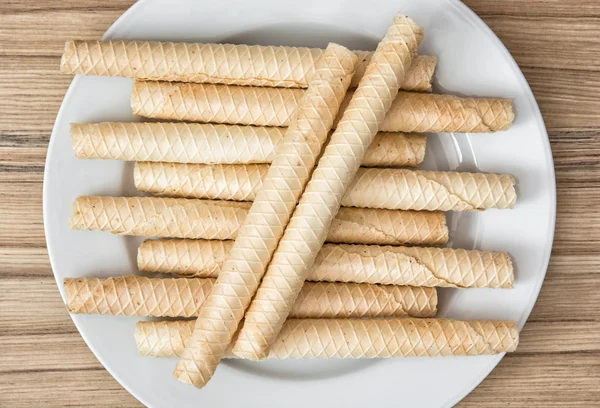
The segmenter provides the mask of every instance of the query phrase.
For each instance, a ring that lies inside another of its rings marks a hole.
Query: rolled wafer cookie
[[[314,264],[307,276],[308,281],[351,282],[431,287],[484,288],[512,288],[514,280],[513,267],[508,253],[445,248],[402,247],[362,245],[325,244],[317,256]],[[184,276],[207,278],[218,276],[224,258],[231,248],[232,241],[159,239],[144,241],[138,251],[137,261],[140,271],[178,274]]]
[[[348,88],[357,58],[355,54],[343,47],[335,44],[330,44],[318,62],[315,73],[295,113],[294,118],[265,176],[262,188],[257,195],[241,228],[235,242],[211,293],[200,310],[194,331],[173,373],[178,380],[201,388],[209,381],[237,330],[247,308],[258,287],[267,266],[303,190],[308,181],[331,128],[341,102]]]
[[[422,171],[414,171],[403,169],[361,168],[342,200],[342,205],[353,207],[413,210],[446,211],[481,210],[491,208],[513,208],[516,201],[515,181],[511,176],[494,174]],[[262,180],[268,169],[268,165],[262,164],[236,165],[198,165],[140,162],[134,167],[134,177],[136,188],[140,191],[166,196],[196,198],[204,198],[243,201],[252,201],[262,186]]]
[[[150,278],[132,275],[118,277],[104,278],[87,278],[65,279],[64,284],[67,308],[70,313],[150,316],[155,317],[195,317],[215,285],[215,279],[187,278]],[[436,315],[437,295],[435,289],[403,286],[347,283],[307,282],[299,295],[292,312],[292,317],[311,318],[389,317],[413,316],[418,317],[430,317]]]
[[[422,29],[410,18],[397,13],[382,42],[377,47],[361,81],[330,140],[296,208],[257,292],[247,312],[233,352],[248,359],[257,360],[265,358],[289,314],[290,310],[304,283],[325,240],[329,229],[340,207],[342,198],[359,168],[365,153],[370,145],[394,98],[423,36]]]
[[[232,239],[237,233],[240,226],[248,214],[250,203],[243,203],[219,201],[178,199],[168,198],[79,196],[73,203],[72,215],[69,220],[69,225],[72,229],[109,231],[115,234],[123,235],[191,238]]]
[[[480,210],[492,208],[505,209],[514,207],[516,201],[515,180],[512,176],[492,174],[457,172],[413,171],[402,169],[360,169],[348,190],[342,201],[342,205],[346,206],[382,208],[391,209],[432,210],[449,211]]]
[[[516,351],[519,340],[519,334],[515,323],[510,321],[467,321],[440,319],[385,318],[387,319],[287,319],[266,358],[273,359],[344,358],[378,358],[440,356],[472,356]],[[193,328],[193,322],[185,321],[141,321],[136,324],[135,339],[138,351],[141,355],[160,357],[180,356]],[[229,350],[226,358],[239,358]]]
[[[93,41],[72,40],[66,42],[64,53],[61,60],[61,72],[67,74],[75,74],[130,77],[130,78],[188,82],[300,88],[306,88],[312,75],[314,75],[316,63],[325,50],[300,47],[191,43],[153,42],[141,41]],[[431,82],[437,59],[431,56],[416,57],[402,84],[403,89],[413,91],[431,91]],[[373,53],[364,51],[356,51],[358,62],[351,86],[357,86]]]
[[[281,143],[286,128],[171,122],[105,122],[99,123],[71,124],[70,131],[75,157],[91,159],[111,159],[131,161],[170,162],[183,163],[218,164],[271,163],[277,146]],[[397,167],[407,166],[416,167],[424,160],[426,139],[424,135],[389,132],[379,132],[366,153],[362,166]]]
[[[153,236],[171,238],[213,239],[235,239],[244,220],[247,216],[250,203],[240,202],[150,197],[127,197],[81,196],[74,200],[72,214],[69,220],[69,226],[74,229],[107,231],[118,235]],[[448,240],[448,230],[444,214],[439,213],[349,208],[342,208],[334,220],[327,237],[329,242],[389,245],[414,244],[445,244]]]
[[[300,89],[269,88],[200,84],[138,81],[133,85],[131,103],[134,114],[145,117],[167,120],[177,120],[263,126],[288,126],[291,117],[305,91]],[[451,95],[399,92],[381,124],[378,130],[389,132],[458,132],[479,133],[492,132],[509,129],[514,117],[511,101],[506,99],[484,98],[463,98]],[[344,112],[354,93],[349,92],[340,109],[340,115]]]

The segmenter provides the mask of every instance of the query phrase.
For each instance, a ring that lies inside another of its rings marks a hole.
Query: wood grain
[[[600,405],[598,386],[600,379],[600,274],[600,141],[600,2],[593,0],[466,0],[466,4],[478,13],[500,37],[520,65],[536,96],[549,131],[556,168],[558,207],[555,242],[550,267],[538,301],[526,326],[517,352],[506,357],[487,379],[459,405],[467,407],[535,406],[575,407]],[[141,406],[98,363],[81,338],[64,308],[54,281],[48,259],[43,231],[41,194],[44,163],[49,136],[58,109],[71,78],[58,73],[58,63],[65,40],[72,38],[94,39],[99,37],[117,17],[131,5],[132,1],[97,2],[89,0],[29,1],[5,0],[0,5],[0,178],[0,407],[57,406]]]

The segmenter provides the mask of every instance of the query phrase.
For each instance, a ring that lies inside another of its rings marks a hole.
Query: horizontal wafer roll
[[[268,359],[348,358],[377,358],[439,356],[471,356],[515,351],[519,341],[519,334],[515,323],[510,321],[466,321],[439,319],[386,318],[388,319],[287,319],[268,353]],[[193,322],[185,321],[141,321],[136,324],[135,339],[138,351],[142,356],[171,357],[180,355],[193,328]],[[229,351],[227,358],[238,358]]]
[[[361,168],[342,200],[344,206],[353,207],[412,210],[447,211],[480,210],[490,208],[513,208],[516,201],[515,181],[511,176],[505,175],[474,173],[415,171],[401,169]],[[200,165],[142,162],[135,165],[134,174],[136,188],[140,191],[166,196],[217,199],[241,201],[252,201],[262,186],[262,180],[268,169],[267,164],[232,165]]]
[[[72,40],[66,42],[64,53],[61,60],[61,72],[68,74],[119,76],[142,79],[189,82],[281,87],[306,88],[309,80],[314,73],[317,60],[325,50],[299,47],[192,43],[132,41],[92,41]],[[414,91],[430,91],[432,78],[436,63],[436,57],[422,56],[415,59],[402,84],[402,89]],[[359,58],[351,86],[357,86],[373,53],[364,51],[355,51]]]
[[[248,212],[251,203],[240,202],[150,197],[127,197],[81,196],[74,201],[72,215],[69,221],[69,226],[74,229],[107,231],[115,234],[172,238],[214,239],[236,239],[239,229]],[[389,245],[412,244],[445,244],[448,239],[448,231],[444,214],[438,213],[348,208],[342,208],[334,220],[327,237],[328,242]]]
[[[178,317],[191,317],[198,316],[199,310],[214,286],[215,279],[151,278],[133,275],[119,277],[105,278],[80,278],[64,280],[67,307],[70,313],[79,314],[97,314]],[[430,317],[435,315],[437,304],[437,292],[431,288],[416,288],[405,286],[312,282],[306,282],[292,310],[292,317],[311,318],[388,317],[412,316],[417,317]]]
[[[131,103],[134,114],[145,117],[169,120],[178,120],[263,126],[288,126],[291,116],[304,92],[300,89],[266,88],[218,85],[138,81],[133,86]],[[379,127],[379,131],[398,132],[464,132],[475,133],[492,132],[509,129],[514,117],[511,101],[504,99],[482,98],[462,98],[451,95],[429,94],[399,92]],[[349,103],[353,93],[349,92],[340,108],[339,119]]]
[[[281,142],[286,128],[227,125],[173,122],[105,122],[101,123],[71,124],[70,133],[76,158],[125,160],[134,161],[168,162],[210,164],[229,164],[272,163],[275,149]],[[425,154],[426,137],[424,135],[389,132],[379,132],[365,155],[362,165],[386,167],[417,166],[422,162]]]
[[[342,205],[350,207],[365,207],[395,209],[455,211],[472,210],[480,210],[492,208],[505,209],[514,207],[516,201],[515,180],[512,176],[506,175],[476,173],[454,172],[414,171],[402,169],[371,169],[361,168],[342,200]]]
[[[484,288],[512,288],[514,279],[513,267],[508,253],[445,248],[402,247],[363,245],[325,244],[321,249],[307,277],[311,281],[350,282],[433,287]],[[137,257],[138,267],[141,271],[179,274],[179,275],[205,278],[218,276],[224,257],[230,249],[231,241],[159,239],[145,241],[139,248]]]
[[[178,199],[168,198],[80,196],[73,202],[73,213],[69,221],[69,226],[74,229],[107,231],[121,235],[150,236],[188,238],[233,239],[236,235],[240,226],[247,215],[250,204],[220,201]]]

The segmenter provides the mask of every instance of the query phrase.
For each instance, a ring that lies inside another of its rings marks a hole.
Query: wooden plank
[[[0,279],[0,303],[2,307],[0,313],[0,333],[4,335],[8,333],[12,335],[26,336],[52,332],[57,333],[77,333],[58,291],[54,279],[51,275],[47,276],[24,278],[6,278]]]
[[[7,279],[10,277],[45,277],[52,276],[52,273],[48,257],[47,249],[45,247],[25,246],[0,246],[0,257],[3,261],[2,272],[2,279]]]
[[[2,10],[6,13],[36,13],[52,11],[67,12],[65,11],[96,12],[103,10],[114,11],[121,14],[135,2],[134,0],[112,0],[111,2],[97,3],[83,2],[79,0],[60,0],[56,1],[50,0],[39,0],[32,2],[17,0],[5,0],[2,6]]]
[[[468,6],[476,13],[485,20],[489,15],[495,15],[545,17],[585,17],[600,16],[600,3],[595,0],[570,0],[565,8],[565,0],[528,0],[525,2],[522,0],[506,0],[500,1],[478,0],[464,0],[463,2]]]
[[[46,407],[87,406],[112,408],[117,407],[139,407],[143,406],[128,393],[101,366],[93,369],[45,371],[31,371],[0,373],[0,407],[37,407],[42,406]]]
[[[483,18],[485,21],[506,46],[520,66],[543,68],[553,68],[569,70],[596,71],[600,70],[600,35],[600,28],[595,17],[582,16],[572,17],[543,17],[491,15]]]
[[[585,129],[597,129],[600,125],[600,118],[596,110],[600,107],[600,103],[596,97],[599,90],[600,72],[589,72],[521,67],[524,74],[535,96],[545,121],[546,127],[550,131]]]
[[[41,183],[37,182],[33,183],[21,183],[17,189],[12,183],[0,183],[0,208],[2,208],[2,215],[0,218],[0,230],[2,233],[0,236],[0,246],[12,246],[21,245],[28,246],[33,245],[39,247],[45,246],[45,240],[43,230]],[[6,174],[11,172],[0,172],[0,174]],[[39,177],[39,174],[34,177]]]
[[[523,407],[574,407],[597,406],[598,400],[598,380],[600,376],[600,353],[567,353],[566,354],[538,355],[507,355],[486,380],[459,404],[460,407],[504,407],[508,406]]]
[[[577,320],[571,321],[533,321],[534,316],[527,322],[520,335],[520,342],[515,354],[528,354],[535,353],[539,354],[550,353],[583,352],[600,352],[600,342],[597,341],[600,336],[600,320],[588,321],[581,321]]]
[[[2,44],[0,51],[0,56],[51,57],[60,57],[64,48],[65,41],[72,39],[98,39],[115,20],[121,15],[122,11],[114,9],[108,9],[94,8],[93,11],[80,10],[76,9],[70,10],[43,10],[33,13],[17,13],[3,12],[0,16],[0,40]]]

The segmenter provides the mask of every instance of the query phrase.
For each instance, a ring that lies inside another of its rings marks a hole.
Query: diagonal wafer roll
[[[197,316],[202,305],[214,287],[215,279],[155,278],[130,275],[121,277],[103,278],[81,278],[64,280],[67,307],[70,313],[150,316],[157,317],[192,317]],[[430,317],[436,315],[437,295],[435,289],[387,285],[382,286],[366,284],[317,282],[307,282],[302,290],[291,312],[292,317],[312,318],[387,317],[413,316],[418,317]]]
[[[510,321],[464,321],[444,319],[434,319],[389,318],[385,319],[287,319],[266,358],[273,359],[344,358],[377,358],[439,356],[472,356],[516,351],[519,340],[519,334],[515,323]],[[160,357],[180,356],[193,328],[193,322],[185,321],[141,321],[136,324],[135,339],[138,351],[141,355]],[[227,358],[238,358],[234,353],[229,352]]]
[[[315,74],[294,115],[294,120],[289,127],[265,177],[262,188],[257,195],[241,228],[235,242],[211,293],[200,310],[193,334],[174,371],[174,375],[178,380],[201,388],[209,381],[231,341],[258,286],[301,194],[310,176],[350,82],[356,61],[356,55],[345,48],[331,43],[318,62]]]
[[[170,122],[106,122],[102,123],[71,124],[70,133],[76,158],[101,159],[110,159],[134,161],[168,162],[210,164],[231,164],[270,163],[273,159],[276,146],[281,142],[286,128]],[[426,140],[424,135],[389,132],[379,132],[368,150],[362,162],[362,166],[397,167],[407,166],[416,167],[424,160]]]
[[[247,312],[233,352],[248,359],[259,360],[265,358],[289,314],[290,310],[304,283],[325,240],[329,229],[340,207],[342,198],[359,168],[361,162],[393,100],[423,36],[421,28],[408,17],[397,14],[381,43],[377,47],[361,81],[330,140],[296,208],[257,292]]]
[[[432,248],[325,244],[317,256],[313,268],[308,272],[307,281],[353,282],[377,284],[406,285],[424,287],[452,287],[467,288],[471,287],[512,288],[514,279],[513,268],[509,255],[504,252],[493,252],[445,248]],[[179,275],[204,278],[217,277],[225,257],[231,249],[232,241],[163,239],[145,241],[139,248],[137,259],[138,267],[141,271],[179,274]]]
[[[191,43],[131,41],[86,41],[77,40],[66,42],[61,62],[61,72],[68,74],[119,76],[141,79],[172,81],[280,87],[307,88],[309,80],[314,73],[317,60],[323,54],[323,50],[300,47]],[[402,89],[414,91],[431,91],[431,81],[436,63],[436,57],[422,56],[415,59],[402,84]],[[355,51],[359,59],[351,86],[357,86],[373,53],[362,51]]]
[[[511,176],[491,174],[423,171],[412,171],[403,169],[361,168],[342,200],[342,205],[354,207],[412,210],[480,210],[490,208],[513,208],[516,200],[515,181]],[[136,188],[140,191],[166,196],[196,198],[204,198],[243,201],[252,201],[262,186],[262,180],[268,169],[268,165],[262,164],[236,165],[201,165],[141,162],[134,167],[134,177]]]
[[[131,103],[135,115],[166,120],[178,120],[264,126],[288,126],[292,114],[305,91],[298,89],[266,88],[236,86],[138,81],[133,85]],[[399,92],[379,128],[380,131],[399,132],[462,132],[477,133],[492,132],[509,129],[514,117],[511,100],[482,98],[462,98],[450,95]],[[350,91],[340,109],[340,114],[344,111],[353,93]]]
[[[148,197],[120,197],[80,196],[73,202],[73,212],[68,224],[71,228],[81,230],[98,230],[124,235],[203,239],[235,239],[242,223],[247,216],[250,203],[240,202]],[[444,214],[438,213],[348,208],[342,208],[333,223],[327,237],[330,242],[388,245],[413,244],[445,244],[448,240],[448,230]]]

